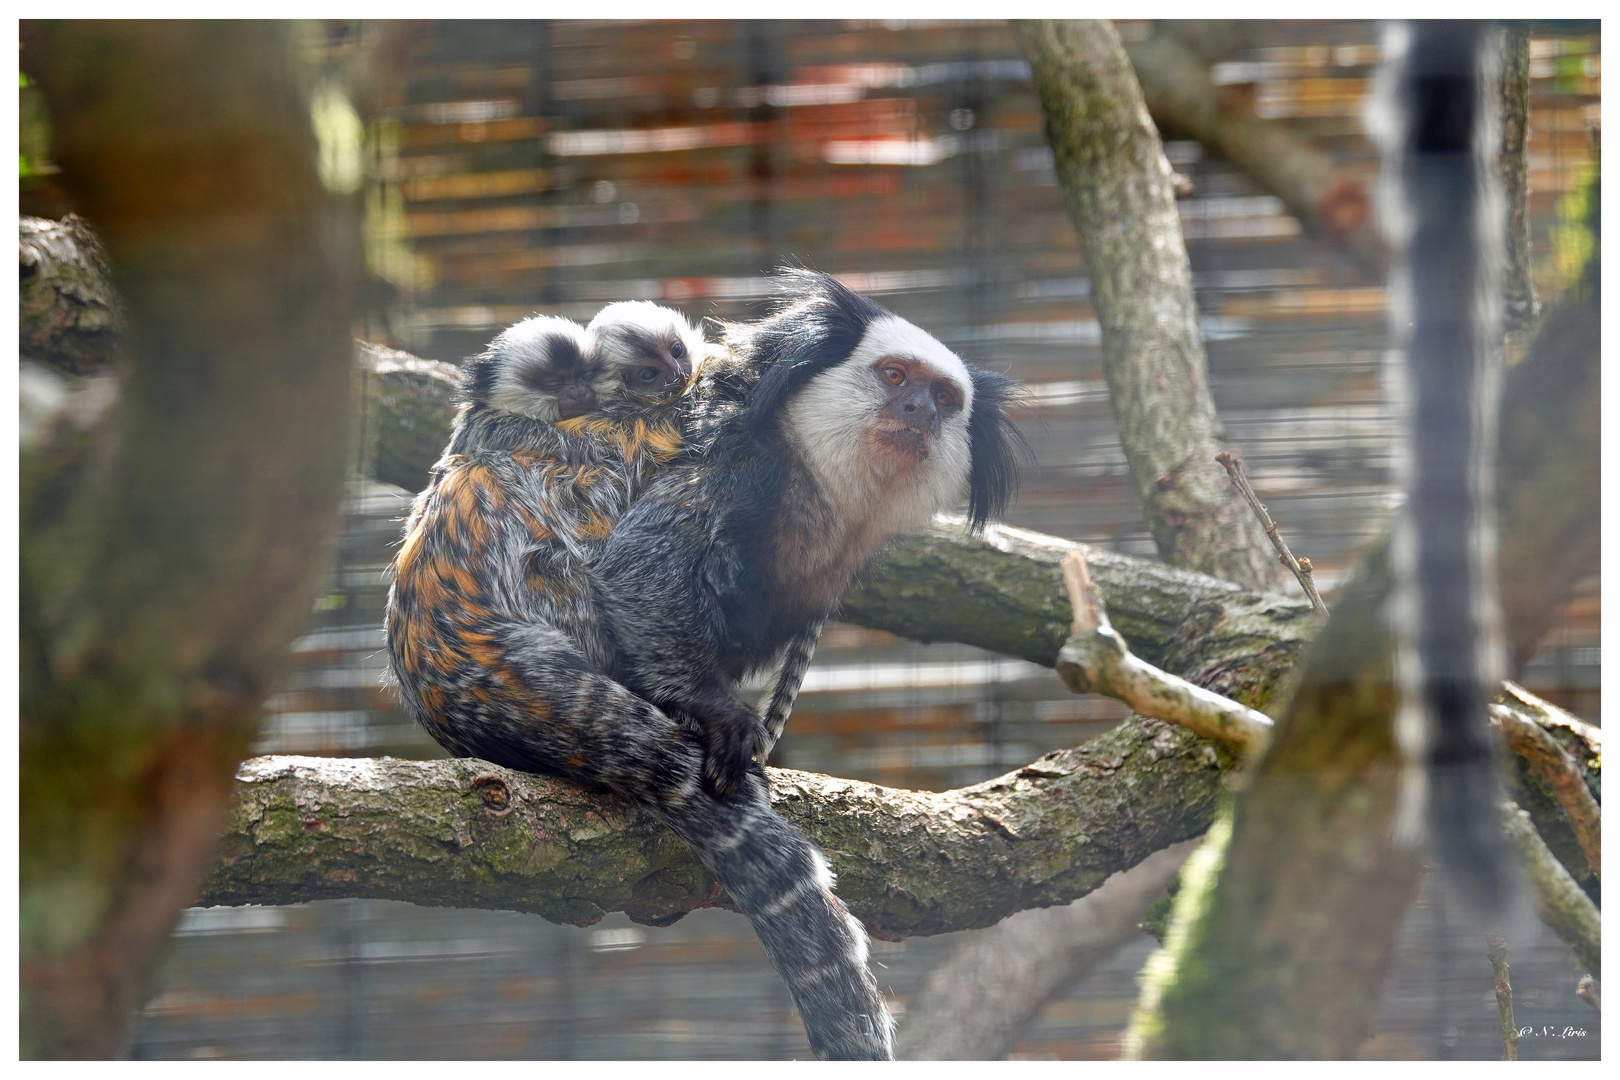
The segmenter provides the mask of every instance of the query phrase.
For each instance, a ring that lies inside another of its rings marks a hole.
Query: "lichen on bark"
[[[431,761],[257,758],[243,764],[219,863],[197,901],[202,904],[289,903],[353,895],[433,905],[506,908],[583,926],[619,909],[641,922],[666,923],[697,907],[730,905],[680,842],[632,804],[559,781],[467,760]],[[770,770],[772,806],[821,847],[838,873],[840,895],[876,936],[894,939],[990,925],[1019,909],[1069,902],[1166,845],[1199,834],[1210,821],[1231,758],[1178,729],[1154,721],[1132,720],[1081,748],[1057,752],[1002,777],[946,793],[918,792],[788,770]],[[497,805],[482,793],[493,781],[504,793]]]

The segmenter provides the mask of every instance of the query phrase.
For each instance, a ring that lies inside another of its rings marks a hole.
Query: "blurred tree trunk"
[[[1336,598],[1331,619],[1307,654],[1303,681],[1279,722],[1275,743],[1249,779],[1219,845],[1194,857],[1205,869],[1184,879],[1178,909],[1202,899],[1187,941],[1172,939],[1151,975],[1134,1028],[1135,1052],[1145,1057],[1207,1059],[1348,1058],[1365,1032],[1400,921],[1416,892],[1420,871],[1419,855],[1393,841],[1393,819],[1402,760],[1391,725],[1396,702],[1385,610],[1391,585],[1386,545],[1379,545]]]
[[[1598,568],[1601,542],[1600,449],[1602,416],[1600,386],[1601,317],[1597,285],[1591,281],[1554,304],[1541,318],[1526,358],[1509,370],[1505,380],[1497,476],[1499,515],[1503,525],[1500,541],[1501,597],[1511,673],[1521,671],[1555,620],[1558,608],[1576,584]]]
[[[106,244],[128,320],[117,404],[45,428],[21,461],[20,1034],[23,1057],[109,1057],[123,1052],[128,1020],[180,908],[194,896],[224,821],[232,776],[257,724],[259,704],[307,614],[337,517],[348,417],[350,305],[359,238],[351,208],[334,203],[317,180],[309,112],[291,78],[295,59],[284,27],[233,22],[24,23],[22,64],[46,94],[63,182]]]
[[[1386,610],[1393,583],[1387,542],[1370,551],[1336,600],[1332,617],[1307,654],[1298,688],[1279,723],[1274,743],[1214,831],[1221,840],[1195,857],[1179,901],[1170,947],[1152,969],[1131,1033],[1134,1053],[1153,1058],[1347,1058],[1367,1034],[1399,923],[1420,882],[1420,852],[1395,842],[1393,824],[1403,758],[1394,739],[1394,652]],[[1501,538],[1497,562],[1514,656],[1524,658],[1564,591],[1597,564],[1599,416],[1593,399],[1599,369],[1597,200],[1592,198],[1592,255],[1581,283],[1563,306],[1546,319],[1527,359],[1511,370],[1503,397],[1498,448]]]
[[[1109,22],[1044,20],[1014,23],[1030,64],[1059,183],[1080,239],[1091,282],[1091,300],[1101,324],[1104,369],[1122,444],[1158,550],[1167,561],[1260,589],[1280,588],[1282,577],[1258,524],[1214,456],[1228,445],[1210,394],[1199,320],[1174,196],[1172,172],[1117,33]]]

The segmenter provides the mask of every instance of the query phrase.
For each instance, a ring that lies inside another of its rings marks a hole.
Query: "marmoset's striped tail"
[[[893,1055],[893,1021],[867,967],[867,933],[832,892],[833,876],[822,854],[768,806],[764,773],[757,764],[734,794],[718,799],[702,786],[687,804],[659,812],[672,830],[686,842],[747,915],[777,971],[782,975],[803,1019],[812,1050],[824,1060],[890,1060]]]
[[[1405,340],[1408,424],[1407,505],[1395,535],[1396,601],[1393,610],[1403,702],[1397,730],[1408,761],[1398,830],[1413,840],[1427,827],[1431,850],[1464,899],[1481,910],[1497,911],[1507,902],[1510,883],[1487,703],[1500,679],[1500,633],[1495,591],[1494,468],[1500,349],[1501,214],[1495,187],[1491,32],[1474,22],[1416,22],[1393,34],[1385,55],[1391,66],[1387,181],[1393,197],[1385,203],[1395,249],[1405,254],[1395,276],[1395,328]]]
[[[825,624],[823,618],[790,642],[778,667],[769,697],[761,703],[762,730],[767,741],[755,756],[763,764],[783,734]]]

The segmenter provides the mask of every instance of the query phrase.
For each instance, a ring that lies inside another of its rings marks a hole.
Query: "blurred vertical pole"
[[[41,21],[22,24],[22,65],[43,89],[54,134],[52,153],[78,209],[102,236],[129,315],[119,402],[102,422],[24,451],[21,468],[20,1031],[23,1058],[102,1058],[124,1053],[130,1019],[174,922],[211,858],[235,767],[256,729],[260,704],[306,618],[335,530],[348,437],[352,304],[359,258],[354,159],[313,132],[311,106],[294,82],[297,60],[286,23]]]

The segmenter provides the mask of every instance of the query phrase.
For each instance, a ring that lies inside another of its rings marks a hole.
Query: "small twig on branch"
[[[1216,460],[1223,465],[1258,517],[1266,534],[1278,552],[1281,559],[1299,581],[1313,607],[1319,614],[1327,615],[1328,609],[1314,585],[1312,574],[1313,569],[1308,559],[1297,559],[1280,536],[1278,526],[1271,518],[1266,508],[1256,495],[1243,472],[1242,463],[1229,452],[1224,451],[1216,455]]]
[[[1600,1013],[1600,1001],[1597,980],[1588,972],[1579,980],[1576,991],[1577,996],[1588,1002],[1594,1009]]]
[[[1529,878],[1537,901],[1538,915],[1574,951],[1579,962],[1595,970],[1601,970],[1601,937],[1600,916],[1596,907],[1540,838],[1527,812],[1507,801],[1503,804],[1505,829],[1520,857],[1520,863]]]
[[[1564,813],[1593,873],[1600,881],[1601,835],[1600,808],[1587,785],[1578,764],[1549,732],[1529,719],[1500,704],[1492,704],[1491,717],[1510,749],[1521,757],[1547,784]]]
[[[1124,639],[1110,625],[1091,584],[1084,553],[1077,549],[1066,556],[1060,565],[1073,610],[1072,635],[1060,651],[1056,667],[1067,685],[1078,692],[1095,692],[1123,701],[1142,715],[1178,725],[1247,756],[1267,745],[1274,725],[1270,718],[1237,702],[1169,674],[1131,654]]]
[[[1512,991],[1508,973],[1506,940],[1500,932],[1491,931],[1486,934],[1489,956],[1495,976],[1494,988],[1498,1006],[1503,1044],[1502,1061],[1516,1061],[1518,1036],[1513,1014]]]

